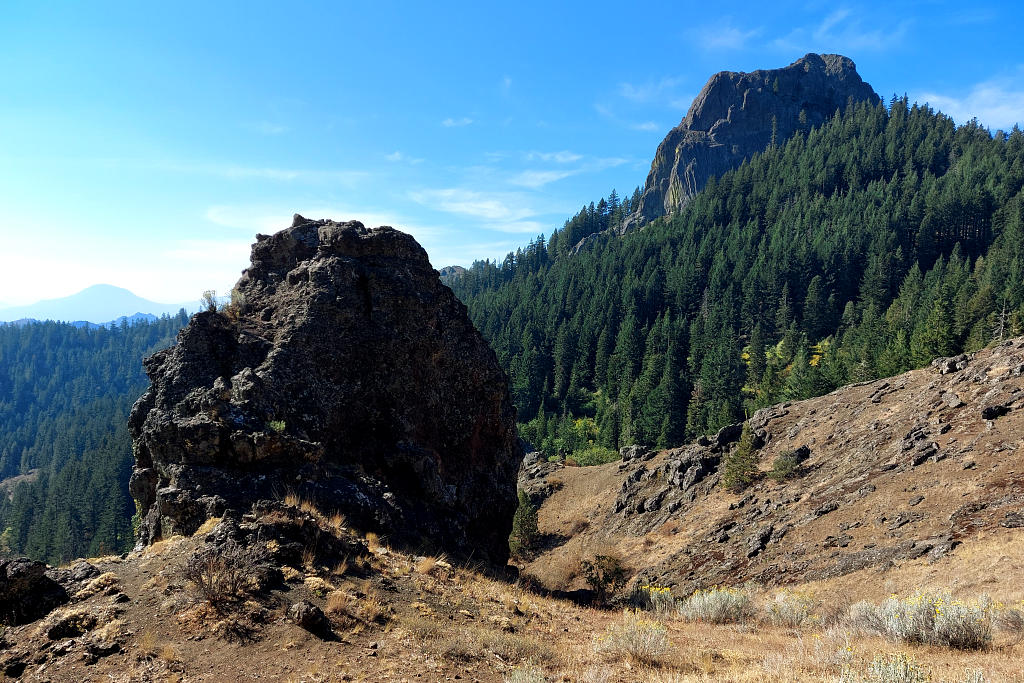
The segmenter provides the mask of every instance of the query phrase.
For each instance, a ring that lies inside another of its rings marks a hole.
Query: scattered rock
[[[1008,528],[1020,528],[1024,527],[1024,513],[1020,512],[1009,512],[1000,523],[1001,526]]]
[[[298,626],[316,635],[322,636],[325,633],[330,631],[330,626],[326,617],[320,608],[308,600],[304,600],[295,603],[289,608],[288,615],[291,620]]]

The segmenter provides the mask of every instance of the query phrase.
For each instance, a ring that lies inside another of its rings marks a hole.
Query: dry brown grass
[[[432,575],[435,571],[439,569],[439,561],[443,563],[443,558],[432,556],[425,556],[416,563],[414,569],[417,573],[427,576]]]
[[[350,613],[354,602],[353,596],[346,592],[341,590],[333,590],[327,595],[326,612],[331,615],[340,615]]]
[[[339,512],[336,512],[327,519],[327,523],[330,528],[337,532],[343,531],[347,523],[347,519],[345,515]]]
[[[307,576],[303,582],[306,589],[322,597],[326,597],[330,593],[335,590],[335,586],[318,576]]]
[[[385,622],[390,614],[390,609],[386,602],[374,591],[369,591],[363,598],[359,599],[356,608],[356,612],[359,617],[368,622],[376,622],[381,623]]]
[[[157,635],[152,629],[146,628],[139,637],[137,643],[139,650],[146,654],[151,654],[156,651],[157,641]]]
[[[176,535],[169,538],[158,541],[149,546],[143,550],[143,557],[150,558],[163,555],[168,552],[177,548],[187,539],[184,536]]]
[[[365,540],[367,547],[370,552],[375,553],[381,548],[380,538],[379,535],[373,532],[368,532],[365,536]]]
[[[75,600],[83,600],[104,591],[111,589],[119,583],[119,578],[114,572],[105,572],[89,581],[89,583],[75,595]]]
[[[211,517],[206,520],[196,531],[193,535],[194,536],[206,534],[212,531],[222,519],[222,517]]]
[[[92,639],[97,642],[104,643],[112,643],[123,635],[125,630],[125,624],[123,620],[119,619],[114,619],[96,628],[92,633]]]

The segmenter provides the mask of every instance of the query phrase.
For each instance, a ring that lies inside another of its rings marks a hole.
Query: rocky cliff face
[[[782,143],[798,131],[808,131],[845,107],[850,100],[877,103],[880,97],[860,77],[852,60],[838,54],[808,54],[785,68],[741,73],[723,71],[712,76],[695,99],[683,121],[668,134],[659,146],[646,181],[640,207],[626,223],[624,230],[640,226],[658,217],[677,211],[704,186],[711,176],[718,176],[740,165],[743,160],[773,143]]]
[[[130,485],[141,514],[140,545],[194,530],[209,516],[231,509],[245,511],[256,501],[294,493],[326,512],[341,511],[355,526],[387,535],[389,542],[503,563],[516,500],[515,479],[521,458],[506,378],[494,354],[469,321],[464,307],[441,282],[414,238],[388,227],[369,229],[357,222],[311,221],[296,215],[293,226],[272,236],[259,235],[252,249],[252,263],[239,280],[230,305],[224,311],[198,313],[178,336],[178,343],[144,361],[152,385],[133,407],[130,424],[136,461]]]

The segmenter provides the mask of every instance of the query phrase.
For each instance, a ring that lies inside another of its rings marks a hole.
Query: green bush
[[[518,494],[519,505],[514,515],[512,531],[509,540],[509,548],[513,558],[524,558],[531,552],[538,536],[538,510],[531,502],[525,491],[520,490]]]
[[[772,467],[768,474],[769,477],[777,481],[783,481],[795,478],[799,475],[799,461],[794,450],[788,450],[777,456],[773,461]]]
[[[618,557],[610,555],[597,555],[591,560],[581,560],[580,569],[585,580],[595,594],[595,602],[599,605],[606,606],[616,592],[625,585],[626,581],[625,571]]]
[[[724,487],[733,492],[740,492],[747,488],[755,482],[759,474],[759,457],[754,434],[748,423],[744,422],[739,442],[736,448],[725,457],[721,482]]]
[[[619,460],[621,456],[618,452],[612,449],[599,446],[594,446],[574,451],[567,460],[571,459],[579,466],[591,466],[604,464]]]

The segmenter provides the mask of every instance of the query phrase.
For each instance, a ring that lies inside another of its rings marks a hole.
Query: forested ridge
[[[614,448],[634,443],[668,447],[739,420],[762,405],[819,395],[846,383],[895,374],[1024,331],[1024,133],[993,134],[973,121],[957,128],[948,117],[895,98],[887,105],[854,104],[820,128],[801,133],[709,183],[680,213],[619,237],[614,231],[636,207],[639,191],[622,200],[614,192],[499,263],[486,261],[446,278],[509,373],[523,437],[550,455],[569,456],[584,464],[615,457]],[[147,386],[140,359],[171,342],[188,317],[183,314],[156,322],[92,330],[55,322],[0,326],[0,482],[28,474],[20,484],[0,486],[0,552],[21,553],[53,562],[126,549],[131,545],[133,504],[126,488],[132,459],[125,421],[132,403]]]
[[[611,449],[634,443],[670,446],[742,419],[753,410],[779,401],[820,395],[846,383],[896,374],[928,363],[932,358],[980,348],[994,340],[1024,332],[1024,133],[992,133],[974,121],[958,127],[947,116],[894,97],[888,105],[852,104],[826,124],[773,147],[709,184],[680,213],[618,238],[608,233],[629,209],[613,197],[588,206],[545,240],[542,236],[500,263],[484,261],[448,281],[510,374],[522,435],[549,455],[568,455],[586,463],[613,456]]]
[[[16,485],[4,487],[0,499],[0,552],[27,555],[56,563],[77,557],[124,551],[131,546],[134,506],[127,489],[131,466],[131,446],[126,423],[131,405],[149,383],[142,369],[142,357],[169,345],[189,317],[184,312],[156,321],[94,329],[54,322],[35,322],[22,325],[0,325],[0,480],[32,473]]]

